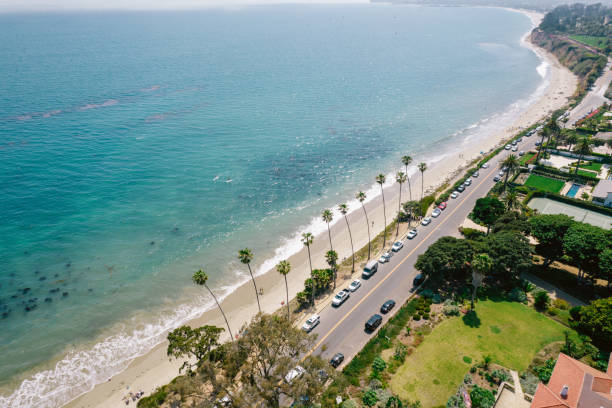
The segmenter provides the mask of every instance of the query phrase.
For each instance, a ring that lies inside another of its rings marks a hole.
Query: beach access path
[[[500,163],[512,152],[504,150],[490,160],[488,169],[479,169],[479,178],[473,178],[472,184],[456,199],[449,199],[447,207],[438,218],[432,218],[432,222],[427,226],[417,225],[418,235],[412,240],[403,239],[404,247],[392,257],[390,262],[379,265],[378,272],[368,280],[362,279],[362,287],[352,293],[350,298],[337,309],[329,305],[318,311],[321,317],[321,323],[312,331],[318,335],[316,346],[310,351],[326,360],[338,352],[345,355],[344,365],[348,363],[377,332],[366,333],[364,329],[365,323],[369,317],[376,313],[383,315],[383,326],[406,301],[413,293],[413,281],[418,273],[414,267],[419,255],[424,253],[430,245],[445,236],[460,236],[458,229],[474,206],[477,199],[485,196],[494,185],[493,177],[500,171]],[[380,313],[380,306],[388,299],[394,299],[399,305],[386,315]],[[525,138],[518,145],[520,150],[534,149],[537,137]]]

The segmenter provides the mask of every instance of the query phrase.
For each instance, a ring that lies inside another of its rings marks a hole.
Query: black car
[[[392,310],[396,303],[394,300],[388,300],[382,305],[380,310],[381,312],[386,314],[387,313],[391,310]]]
[[[498,176],[496,176],[493,178],[494,182],[498,182],[502,179]]]
[[[414,279],[413,282],[413,286],[418,286],[424,281],[424,277],[423,275],[419,273]]]
[[[365,325],[365,327],[366,331],[371,332],[375,330],[382,322],[382,318],[383,317],[378,314],[373,314],[368,320]]]
[[[334,368],[337,368],[344,360],[344,355],[341,353],[337,353],[331,358],[330,363]]]

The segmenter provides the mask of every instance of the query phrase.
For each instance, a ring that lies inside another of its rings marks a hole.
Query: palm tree
[[[424,173],[427,169],[427,167],[426,163],[422,162],[420,164],[419,162],[418,168],[421,173],[422,177],[422,192],[421,201],[423,200],[424,192]]]
[[[383,201],[383,211],[384,219],[383,240],[383,249],[385,248],[386,242],[386,207],[384,195],[384,191],[383,184],[385,183],[386,179],[385,175],[383,174],[379,174],[376,178],[376,182],[381,185],[381,190]]]
[[[291,269],[291,265],[290,264],[287,260],[282,260],[284,261],[280,261],[276,268],[279,273],[284,276],[284,277],[286,288],[287,315],[289,321],[290,319],[290,310],[288,292],[287,274],[289,273]]]
[[[314,236],[309,232],[307,232],[302,234],[302,242],[307,248],[310,268],[310,272],[311,278],[313,282],[312,299],[312,304],[314,307],[314,296],[315,298],[314,281],[313,270],[312,266],[311,257],[310,247],[313,243],[314,239]]]
[[[218,301],[215,295],[207,285],[208,276],[207,273],[200,269],[193,274],[192,279],[195,284],[200,286],[204,286],[209,292],[214,299],[219,309],[222,314],[228,329],[230,336],[231,340],[233,340],[233,336],[231,331],[230,326],[225,314]]]
[[[366,220],[366,223],[368,235],[368,260],[370,259],[371,255],[371,241],[370,236],[369,221],[366,210],[364,204],[365,198],[366,200],[366,195],[363,191],[359,191],[356,195],[356,197],[360,202],[362,206]]]
[[[538,163],[539,157],[544,144],[544,140],[546,137],[548,133],[548,129],[545,127],[541,132],[541,139],[540,144],[538,147],[538,149],[535,162],[536,166]]]
[[[408,176],[408,167],[412,162],[413,160],[411,156],[407,155],[404,155],[401,160],[405,167],[405,173],[407,177],[407,181],[409,186],[409,198],[411,202],[412,200],[411,187],[410,180]]]
[[[580,155],[579,158],[577,165],[576,164],[575,174],[577,174],[580,164],[584,156],[585,155],[591,153],[591,147],[592,141],[591,143],[590,137],[586,136],[580,139],[576,145],[574,149],[574,152],[578,153]]]
[[[396,233],[396,240],[399,233],[399,216],[401,212],[401,200],[402,184],[406,182],[407,178],[406,174],[402,172],[398,172],[396,175],[396,180],[399,185],[399,189],[398,210],[398,217]]]
[[[493,262],[489,255],[483,253],[475,256],[471,263],[472,269],[472,284],[474,288],[471,301],[471,309],[474,310],[474,302],[476,293],[478,288],[481,284],[484,278],[489,272],[492,268]]]
[[[250,249],[246,248],[238,251],[238,258],[242,263],[247,265],[249,272],[251,276],[255,291],[259,310],[261,314],[260,300],[259,302],[259,295],[255,280],[251,270],[250,263],[253,258],[253,255]]]
[[[330,223],[333,219],[333,214],[330,209],[325,209],[322,213],[322,217],[323,221],[327,224],[329,240],[330,244],[330,249],[333,250],[330,228]]]
[[[567,138],[567,143],[569,143],[569,150],[571,151],[574,144],[578,142],[579,139],[578,138],[576,134],[570,134]]]
[[[518,197],[516,191],[512,190],[512,191],[507,192],[504,198],[505,203],[508,211],[512,211],[513,209],[518,207],[519,205]]]
[[[506,167],[507,169],[504,184],[504,188],[506,187],[507,183],[510,173],[513,173],[520,169],[520,163],[518,160],[517,156],[513,154],[511,154],[505,158],[501,163],[502,167]]]
[[[343,203],[338,206],[338,208],[341,213],[344,217],[347,227],[349,234],[351,244],[352,256],[352,273],[356,272],[355,271],[355,256],[353,244],[352,235],[349,223],[347,217],[348,209],[347,205]]]
[[[334,277],[334,290],[336,289],[336,285],[337,265],[338,255],[334,250],[327,251],[327,252],[325,256],[327,262],[331,269],[332,269]]]

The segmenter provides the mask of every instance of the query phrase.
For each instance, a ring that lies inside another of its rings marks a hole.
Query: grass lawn
[[[421,401],[424,407],[443,405],[462,382],[471,365],[479,363],[487,353],[493,356],[493,362],[521,372],[526,369],[537,352],[547,344],[563,340],[565,331],[569,329],[520,303],[512,302],[485,300],[477,303],[476,310],[480,323],[478,327],[472,327],[465,324],[462,317],[456,317],[443,321],[426,337],[423,342],[392,377],[390,384],[392,391],[404,398]],[[464,357],[471,357],[472,364],[464,363]]]
[[[569,37],[577,41],[602,50],[605,48],[607,41],[606,37],[593,36],[583,35],[570,35]]]
[[[595,171],[582,170],[582,165],[578,170],[578,175],[580,175],[590,177],[596,177],[598,173],[594,172]],[[575,167],[570,167],[570,171],[573,175],[575,171]]]
[[[593,162],[592,163],[584,164],[581,163],[580,168],[587,169],[585,170],[590,170],[598,172],[601,170],[602,164],[603,163],[599,163]]]
[[[530,159],[536,155],[536,153],[528,152],[523,156],[519,158],[519,163],[524,166]]]
[[[555,193],[559,193],[563,187],[565,183],[564,181],[550,178],[541,176],[535,174],[531,174],[524,184],[526,186],[539,188],[539,189]]]

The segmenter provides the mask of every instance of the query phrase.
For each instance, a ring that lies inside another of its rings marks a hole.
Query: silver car
[[[320,323],[320,317],[318,314],[314,314],[303,324],[302,329],[303,331],[308,332],[309,332]]]
[[[430,217],[425,217],[421,222],[422,225],[426,226],[432,222],[430,221],[432,221]]]
[[[349,298],[350,294],[348,290],[342,290],[336,294],[332,301],[332,305],[337,307],[344,303],[348,298]]]

